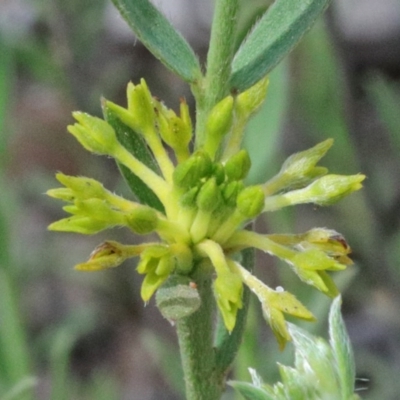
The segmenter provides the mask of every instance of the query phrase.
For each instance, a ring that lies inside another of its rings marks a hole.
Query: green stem
[[[177,325],[177,331],[186,387],[186,400],[219,400],[223,389],[221,374],[217,374],[216,367],[215,350],[213,347],[213,323],[214,299],[212,291],[212,278],[210,272],[204,273],[203,274],[197,273],[198,277],[195,281],[201,298],[201,307],[195,313],[188,317],[178,320]]]
[[[207,70],[205,78],[200,88],[193,87],[192,89],[195,96],[197,105],[196,134],[196,147],[198,148],[202,146],[205,140],[205,128],[207,117],[213,106],[227,94],[228,84],[231,72],[231,64],[234,54],[234,39],[238,9],[238,0],[217,0],[213,19],[209,49],[207,57]]]

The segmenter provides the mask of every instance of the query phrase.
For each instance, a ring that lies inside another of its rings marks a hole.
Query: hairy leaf
[[[352,397],[354,391],[355,375],[355,366],[351,344],[340,311],[341,299],[339,296],[333,301],[329,316],[329,321],[330,343],[333,350],[333,355],[335,359],[336,363],[337,372],[341,389],[341,395],[344,400]]]
[[[142,43],[164,64],[183,79],[188,82],[192,83],[201,77],[201,72],[199,63],[192,49],[186,41],[175,29],[159,10],[148,0],[113,0],[114,4]]]
[[[233,60],[232,71],[230,86],[233,90],[244,91],[261,79],[280,62],[283,57],[297,44],[303,35],[313,24],[318,16],[324,11],[330,0],[276,0],[259,21],[246,39],[240,47]]]

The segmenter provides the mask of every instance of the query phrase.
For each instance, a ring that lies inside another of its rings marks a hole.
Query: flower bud
[[[80,112],[74,112],[73,116],[79,122],[68,126],[68,131],[80,142],[83,147],[92,152],[104,155],[113,155],[117,147],[121,146],[118,141],[114,130],[107,122],[99,118],[91,116],[88,114]]]
[[[143,301],[147,302],[158,288],[168,277],[168,275],[166,275],[160,276],[155,273],[155,271],[150,271],[152,272],[147,273],[143,281],[141,288],[141,296],[143,300]]]
[[[233,181],[225,184],[222,189],[222,194],[225,204],[229,207],[235,207],[236,205],[237,198],[240,192],[243,190],[244,186],[242,182],[240,181]]]
[[[219,188],[216,183],[215,177],[212,177],[201,187],[196,199],[196,203],[199,209],[206,212],[210,212],[210,213],[220,206],[222,199],[221,193]]]
[[[297,204],[314,203],[323,206],[330,205],[335,203],[351,193],[362,188],[361,182],[365,179],[365,175],[360,174],[347,176],[330,174],[316,180],[303,189],[293,190],[284,194],[267,197],[265,203],[265,210],[272,211],[280,208]]]
[[[92,218],[84,216],[74,216],[62,219],[51,224],[48,227],[49,230],[56,231],[72,232],[89,235],[97,233],[101,231],[110,227],[110,224],[104,221],[96,220]]]
[[[131,81],[128,85],[127,90],[128,110],[132,117],[133,124],[137,127],[137,129],[140,133],[145,134],[150,130],[153,130],[154,126],[155,116],[153,101],[151,94],[144,79],[141,79],[140,84],[135,86]]]
[[[173,175],[174,184],[183,189],[188,189],[198,185],[200,180],[201,179],[210,175],[212,171],[212,163],[210,158],[208,154],[202,151],[198,151],[185,161],[179,164],[175,169]]]
[[[331,174],[320,178],[304,189],[310,196],[310,202],[323,206],[331,205],[335,203],[351,193],[362,188],[361,182],[365,179],[365,175],[360,174],[347,176],[337,175]]]
[[[214,106],[209,115],[206,124],[206,136],[205,149],[213,159],[218,149],[223,138],[229,131],[232,125],[233,117],[233,107],[234,101],[232,96],[228,96],[222,100]]]
[[[290,182],[290,186],[293,187],[301,184],[304,180],[305,182],[327,173],[327,169],[322,167],[316,167],[317,162],[323,157],[333,144],[333,139],[328,139],[305,151],[303,151],[292,155],[284,162],[281,168],[280,175],[284,175],[285,180]]]
[[[238,95],[236,99],[235,108],[236,113],[241,117],[246,119],[252,114],[256,112],[264,102],[269,84],[269,80],[268,75],[244,92]]]
[[[218,273],[217,277],[214,282],[214,292],[217,304],[223,318],[226,329],[230,332],[233,330],[236,322],[236,317],[238,309],[242,308],[242,299],[243,285],[240,276],[232,272],[226,272]]]
[[[180,119],[173,110],[167,108],[161,103],[156,103],[157,119],[158,126],[160,135],[164,142],[175,150],[185,148],[188,146],[192,136],[192,127],[187,105],[185,101],[181,99],[181,117]],[[182,113],[185,114],[183,120]]]
[[[236,181],[244,179],[247,175],[250,169],[251,165],[251,161],[248,153],[244,148],[237,153],[228,159],[225,165],[225,172],[229,181]]]
[[[127,258],[123,250],[123,246],[117,242],[112,241],[108,241],[97,246],[91,254],[89,259],[86,263],[81,263],[75,266],[75,270],[86,271],[95,271],[113,268],[118,266]]]
[[[156,266],[155,272],[157,275],[162,276],[168,275],[173,271],[175,267],[175,263],[173,258],[172,258],[170,254],[160,257],[157,267]]]
[[[187,191],[180,197],[179,202],[182,207],[187,208],[193,208],[197,207],[196,202],[197,195],[199,191],[199,186],[198,188],[197,186],[192,188]]]
[[[73,202],[75,198],[75,194],[74,193],[71,189],[67,188],[57,188],[55,189],[50,189],[45,193],[50,197],[55,198],[61,200],[69,202]]]
[[[142,257],[147,258],[145,257],[156,258],[160,258],[170,253],[170,251],[169,246],[162,244],[155,244],[145,249],[142,254]]]
[[[311,285],[326,295],[332,298],[336,297],[339,293],[335,283],[326,271],[322,270],[309,270],[298,268],[293,268],[298,277],[304,282],[309,285]]]
[[[258,186],[250,186],[243,189],[239,194],[237,200],[237,208],[241,215],[249,219],[254,218],[262,212],[264,205],[265,196],[261,186],[257,185]]]
[[[84,177],[79,177],[69,176],[61,173],[57,173],[56,176],[57,180],[65,186],[66,188],[71,189],[75,197],[83,200],[84,199],[94,198],[103,199],[106,197],[106,190],[101,183],[93,179]]]
[[[219,162],[213,164],[212,175],[214,177],[215,177],[217,185],[221,185],[225,180],[225,171],[224,167],[221,162],[220,164]]]
[[[148,234],[153,232],[156,228],[158,223],[158,217],[156,212],[153,208],[146,206],[140,206],[130,211],[126,216],[127,223],[129,227],[136,233],[142,235]]]
[[[109,203],[104,200],[99,199],[95,198],[83,200],[76,200],[75,202],[78,212],[76,213],[81,215],[86,216],[95,220],[103,221],[110,225],[115,225],[124,224],[124,219],[123,214],[119,211],[114,210]]]

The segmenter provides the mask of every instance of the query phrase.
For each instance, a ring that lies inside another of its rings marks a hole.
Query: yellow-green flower
[[[72,215],[50,225],[51,230],[92,234],[114,226],[122,226],[139,235],[156,234],[159,241],[145,242],[140,245],[124,245],[110,240],[96,248],[87,262],[76,265],[77,270],[93,271],[116,267],[130,257],[140,257],[137,273],[144,275],[141,291],[142,298],[146,302],[159,290],[165,289],[158,302],[160,308],[168,306],[167,318],[179,318],[196,311],[200,305],[200,298],[196,294],[196,278],[200,269],[212,279],[215,300],[228,332],[234,329],[238,311],[243,307],[243,284],[259,298],[265,318],[270,325],[281,347],[291,338],[285,319],[285,313],[306,320],[314,320],[313,315],[291,294],[281,288],[271,289],[240,265],[237,253],[246,248],[251,247],[264,251],[285,261],[302,281],[330,296],[337,295],[337,287],[328,272],[344,270],[351,263],[349,247],[341,235],[331,230],[319,228],[297,235],[264,235],[245,230],[245,226],[263,213],[291,205],[306,203],[328,205],[361,188],[364,175],[343,176],[328,174],[326,169],[317,165],[332,144],[331,139],[290,157],[277,175],[262,185],[246,186],[245,180],[251,166],[250,156],[240,146],[245,121],[260,105],[269,81],[264,79],[246,92],[236,96],[230,95],[218,103],[211,111],[206,126],[207,130],[203,147],[190,152],[190,140],[194,136],[187,103],[181,100],[180,116],[152,97],[144,79],[139,85],[129,84],[127,92],[128,106],[124,108],[108,101],[103,102],[109,122],[83,113],[74,113],[77,123],[67,128],[87,150],[111,156],[134,176],[141,185],[162,203],[163,210],[149,201],[144,203],[127,200],[105,189],[101,183],[89,178],[56,175],[64,187],[49,190],[47,195],[66,202],[64,210]],[[121,135],[133,135],[150,157],[145,159],[124,146]],[[185,308],[182,299],[190,299],[192,306]],[[174,292],[173,299],[167,299]]]

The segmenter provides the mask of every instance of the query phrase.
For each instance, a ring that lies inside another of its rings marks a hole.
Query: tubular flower
[[[308,150],[295,154],[286,160],[280,172],[264,184],[247,187],[244,182],[251,166],[249,154],[240,145],[244,122],[260,105],[269,81],[264,80],[240,95],[221,100],[210,113],[204,147],[190,151],[193,130],[186,101],[181,101],[180,116],[151,95],[143,79],[139,85],[128,84],[128,108],[123,108],[109,101],[102,101],[105,120],[82,113],[73,113],[77,122],[68,129],[88,151],[114,157],[139,201],[127,200],[109,191],[94,179],[57,174],[57,179],[64,187],[48,190],[48,195],[68,203],[63,209],[72,215],[51,224],[51,230],[92,234],[114,226],[123,226],[140,235],[156,234],[159,241],[134,245],[125,245],[109,240],[96,248],[87,261],[76,266],[80,271],[94,271],[116,267],[128,258],[139,257],[137,272],[144,275],[141,291],[142,298],[146,302],[162,287],[164,291],[157,301],[160,311],[170,319],[186,317],[200,307],[200,299],[196,293],[196,277],[201,273],[209,275],[213,282],[215,300],[227,330],[231,332],[235,326],[237,313],[242,307],[243,285],[247,285],[260,301],[265,317],[282,348],[290,338],[284,314],[307,320],[314,320],[313,315],[291,294],[280,288],[273,290],[254,276],[241,265],[236,254],[242,250],[251,247],[264,251],[285,261],[302,281],[334,298],[338,291],[328,272],[344,270],[350,263],[350,249],[343,237],[335,231],[319,228],[297,235],[263,235],[243,229],[247,224],[266,212],[301,203],[328,205],[361,188],[364,175],[342,176],[328,174],[326,169],[316,165],[333,143],[329,139]],[[127,138],[136,146],[128,147]],[[166,145],[173,151],[168,153]]]

